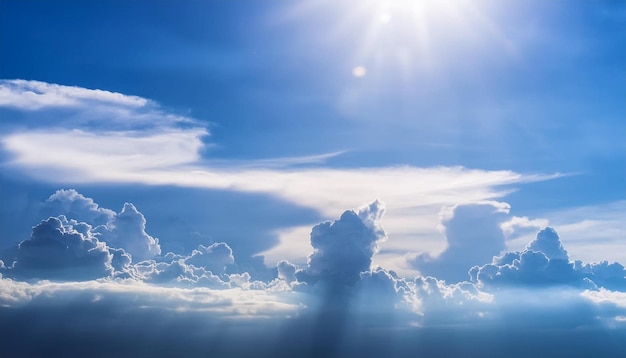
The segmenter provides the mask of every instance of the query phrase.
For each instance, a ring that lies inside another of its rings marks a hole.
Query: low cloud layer
[[[225,242],[206,243],[187,253],[150,253],[146,218],[129,202],[119,214],[104,208],[73,190],[57,191],[45,204],[48,210],[102,224],[95,226],[61,214],[45,219],[33,228],[32,237],[19,243],[14,259],[0,264],[0,311],[5,319],[0,324],[0,334],[8,338],[26,329],[22,322],[29,320],[31,329],[46,330],[68,306],[81,315],[70,315],[58,338],[103,332],[120,345],[126,336],[138,340],[136,322],[152,322],[140,329],[162,339],[180,352],[203,352],[207,354],[246,354],[254,351],[261,356],[271,356],[279,352],[340,357],[347,352],[359,352],[363,356],[377,356],[391,351],[380,351],[381,345],[407,352],[435,355],[441,334],[464,337],[459,346],[480,355],[504,354],[490,338],[503,334],[529,336],[554,352],[582,329],[586,333],[583,343],[566,346],[564,352],[600,352],[607,355],[626,352],[626,346],[614,336],[626,331],[626,296],[626,271],[621,263],[572,261],[554,228],[545,228],[520,252],[505,252],[501,226],[508,208],[498,203],[461,204],[442,214],[441,222],[450,244],[441,256],[432,257],[431,274],[404,278],[392,270],[371,265],[381,243],[391,239],[383,228],[385,206],[378,200],[356,211],[348,210],[336,219],[313,226],[309,239],[313,250],[302,267],[285,260],[279,262],[268,279],[253,279],[254,272],[242,271],[237,261],[237,253]],[[41,354],[26,347],[11,344],[0,349],[11,354]],[[200,337],[215,337],[222,330],[222,345],[203,346]],[[539,351],[504,342],[504,347],[516,347],[520,357]],[[195,336],[185,329],[166,335],[165,327],[194,327]],[[464,270],[469,280],[452,280],[447,278]],[[454,266],[453,260],[467,251],[469,259]],[[369,350],[357,342],[375,342]],[[471,244],[486,246],[481,250],[471,250]],[[111,323],[104,328],[98,324],[108,318]],[[475,349],[478,338],[486,347]],[[393,341],[400,333],[407,341]],[[234,342],[248,342],[249,350]],[[79,346],[76,355],[87,353]],[[37,346],[51,347],[40,341]]]

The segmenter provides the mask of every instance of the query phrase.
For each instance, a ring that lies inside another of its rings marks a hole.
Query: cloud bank
[[[440,216],[450,243],[447,252],[487,243],[485,250],[471,255],[473,261],[485,259],[487,253],[498,252],[486,262],[476,264],[465,273],[470,280],[452,283],[437,274],[447,275],[467,265],[432,267],[433,275],[410,277],[371,264],[382,242],[393,239],[383,228],[385,206],[379,201],[345,212],[336,219],[314,226],[309,237],[312,251],[303,267],[281,260],[268,280],[253,280],[250,272],[232,272],[237,266],[237,255],[226,242],[207,243],[188,253],[152,253],[150,258],[138,258],[124,248],[124,236],[147,244],[146,218],[129,202],[119,214],[104,208],[74,190],[61,190],[52,195],[44,205],[92,222],[108,221],[96,227],[61,214],[42,220],[33,230],[31,238],[19,243],[14,260],[1,264],[0,293],[0,334],[8,338],[32,329],[46,332],[70,306],[73,314],[63,319],[68,324],[54,335],[62,343],[69,337],[103,336],[121,346],[126,339],[144,343],[129,345],[129,354],[169,355],[174,351],[192,355],[213,354],[231,355],[256,353],[260,356],[272,356],[278,352],[314,356],[340,356],[356,351],[363,356],[455,353],[441,347],[443,337],[454,335],[460,339],[455,346],[480,355],[500,355],[515,347],[514,356],[523,356],[540,351],[501,339],[518,335],[541,343],[542,353],[599,354],[613,355],[626,353],[624,342],[616,338],[626,331],[625,268],[621,263],[572,261],[554,228],[545,228],[520,252],[502,252],[502,231],[495,231],[507,207],[496,203],[459,204]],[[0,349],[9,355],[39,354],[41,347],[56,352],[47,340],[36,337],[37,344],[27,347],[12,343]],[[166,342],[174,350],[154,351],[139,331]],[[87,353],[87,346],[74,346],[73,356]],[[102,355],[118,353],[120,348],[101,347]],[[107,234],[112,222],[117,224],[118,236]],[[478,230],[470,235],[462,235],[461,227]],[[474,220],[491,222],[492,226],[482,227]],[[206,339],[221,339],[207,346]],[[149,253],[145,245],[138,252]]]
[[[243,163],[210,158],[207,124],[194,119],[169,112],[150,100],[118,93],[23,80],[2,80],[0,89],[6,96],[0,107],[7,117],[0,139],[6,160],[1,164],[7,169],[25,174],[40,181],[68,184],[101,183],[167,185],[266,194],[296,205],[314,209],[327,219],[341,214],[341,208],[357,207],[376,198],[386,201],[386,231],[397,239],[383,245],[382,250],[436,253],[442,244],[440,235],[432,224],[437,218],[436,213],[441,207],[500,198],[515,189],[512,185],[551,179],[559,175],[522,174],[507,170],[491,171],[452,167],[419,168],[410,166],[347,168],[332,168],[324,165],[324,159],[338,154],[309,156],[301,158],[263,159]],[[289,259],[293,259],[304,253],[296,251],[287,243],[277,251],[291,251]],[[416,232],[427,234],[429,240],[417,240]],[[403,271],[415,271],[413,267],[405,265]],[[292,241],[295,237],[285,237],[285,241]]]

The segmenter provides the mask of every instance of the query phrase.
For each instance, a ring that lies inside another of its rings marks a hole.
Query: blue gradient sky
[[[208,123],[212,134],[206,141],[216,145],[202,154],[207,158],[255,159],[349,151],[327,163],[331,166],[363,166],[405,164],[421,166],[456,165],[487,169],[509,169],[522,172],[570,173],[576,176],[526,191],[536,195],[549,190],[569,200],[550,200],[550,207],[604,203],[621,198],[624,173],[623,121],[624,57],[623,8],[619,2],[586,3],[491,2],[484,1],[436,6],[426,1],[419,19],[396,2],[347,2],[341,5],[323,1],[287,5],[274,2],[190,2],[183,5],[112,1],[94,3],[6,1],[2,6],[2,77],[26,79],[105,90],[144,97]],[[352,69],[360,65],[368,69],[364,78],[352,77]],[[526,207],[535,207],[521,198],[515,198]]]
[[[174,304],[192,311],[207,303],[195,301],[196,289],[244,305],[252,294],[259,311],[239,318],[271,317],[273,328],[294,325],[315,336],[325,329],[314,322],[331,317],[350,334],[316,353],[341,355],[354,350],[375,318],[345,309],[356,299],[364,312],[378,312],[360,296],[382,295],[382,312],[406,309],[419,318],[388,322],[374,342],[393,341],[387,330],[424,329],[416,335],[424,338],[450,326],[471,327],[459,334],[459,347],[465,347],[478,330],[497,331],[502,319],[521,322],[510,334],[523,336],[528,327],[547,331],[585,327],[612,353],[624,349],[610,337],[624,330],[626,239],[626,171],[626,81],[626,5],[618,1],[456,1],[406,0],[326,1],[22,1],[0,1],[0,196],[0,270],[6,294],[2,313],[16,325],[38,310],[49,287],[39,279],[57,280],[63,293],[53,299],[60,310],[77,289],[104,300],[113,313],[128,299],[115,288],[123,280],[153,305],[155,322]],[[54,240],[74,240],[79,234],[102,254],[92,264],[107,275],[70,279],[61,274],[84,264],[75,257],[30,252],[25,241],[44,247]],[[559,233],[552,245],[563,245],[569,254],[561,264],[547,252],[526,247],[548,225]],[[540,318],[549,307],[534,306],[535,296],[550,302],[558,295],[562,291],[569,303],[556,314],[563,327],[545,325]],[[194,252],[223,241],[235,259],[221,262],[207,248],[205,265],[191,269]],[[530,319],[512,315],[516,308],[503,303],[518,288]],[[183,289],[191,299],[153,300],[153,290]],[[371,352],[433,352],[430,347],[396,342],[396,348]],[[441,308],[477,315],[487,320],[450,321]],[[572,313],[581,307],[612,323],[599,325]],[[464,312],[457,301],[440,292],[456,292],[478,306]],[[313,227],[329,219],[341,224],[315,238]],[[244,334],[251,343],[270,338],[252,328]],[[344,226],[377,239],[352,241]],[[569,336],[548,336],[556,353]],[[160,253],[148,253],[142,247],[157,237]],[[502,334],[502,349],[515,346],[521,356],[527,353]],[[240,338],[238,323],[233,323],[228,345]],[[356,212],[356,221],[343,223],[346,209]],[[331,338],[322,335],[306,343],[315,347]],[[38,255],[52,266],[29,266]],[[326,306],[330,294],[346,305]],[[19,296],[26,284],[35,296]],[[197,328],[214,338],[214,327]],[[505,277],[500,281],[488,275],[490,269]],[[385,296],[389,286],[404,294]],[[183,324],[188,318],[181,314],[171,324]],[[62,234],[42,234],[49,225]],[[363,209],[378,199],[382,208]],[[63,214],[70,221],[45,221]],[[472,267],[488,276],[466,274]],[[504,354],[499,349],[475,354]],[[212,260],[224,263],[221,273]],[[83,312],[95,310],[85,302]],[[489,316],[500,309],[503,316]]]

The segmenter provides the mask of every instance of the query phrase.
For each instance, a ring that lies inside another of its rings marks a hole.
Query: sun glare
[[[390,22],[392,18],[392,15],[388,12],[385,11],[380,14],[380,22],[384,24],[386,24]]]
[[[493,2],[481,0],[350,0],[340,2],[328,0],[307,0],[292,6],[277,18],[302,21],[318,16],[326,21],[321,29],[325,39],[342,45],[341,50],[350,51],[346,54],[353,67],[357,64],[368,69],[369,74],[383,74],[388,77],[392,71],[402,71],[402,75],[429,72],[435,72],[460,59],[459,52],[480,55],[481,51],[501,51],[508,54],[517,54],[511,42],[505,35],[495,20],[500,14]]]
[[[352,72],[354,77],[362,77],[366,75],[367,71],[365,67],[361,66],[357,66],[355,67],[354,67]]]
[[[455,60],[455,49],[475,45],[476,51],[480,51],[480,44],[493,38],[502,43],[506,43],[506,39],[487,15],[489,9],[484,2],[471,3],[467,1],[427,0],[385,0],[383,1],[368,1],[353,4],[353,14],[345,16],[362,17],[357,21],[350,21],[351,26],[363,26],[360,31],[360,38],[356,42],[356,49],[353,61],[369,68],[376,72],[389,74],[389,70],[398,71],[405,77],[417,72],[433,72],[446,63]],[[355,27],[352,31],[358,31]]]

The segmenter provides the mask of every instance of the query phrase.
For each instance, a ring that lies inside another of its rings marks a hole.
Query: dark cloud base
[[[77,302],[66,307],[44,306],[13,309],[0,308],[0,333],[3,342],[0,351],[1,357],[147,357],[275,357],[279,356],[296,357],[528,357],[618,357],[626,354],[626,329],[610,330],[595,327],[545,330],[537,327],[516,328],[504,324],[490,327],[442,327],[391,329],[379,328],[347,321],[343,332],[337,332],[336,320],[321,322],[317,319],[329,317],[305,317],[284,321],[265,319],[240,321],[208,320],[194,313],[170,312],[150,309],[125,311],[122,307]]]

